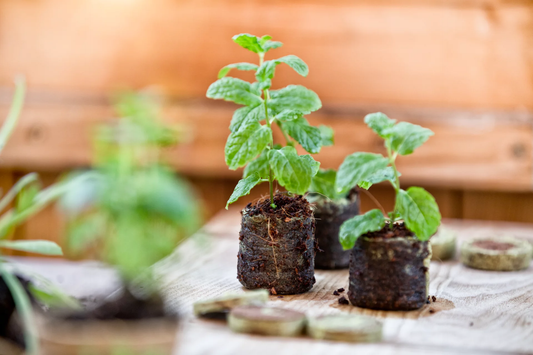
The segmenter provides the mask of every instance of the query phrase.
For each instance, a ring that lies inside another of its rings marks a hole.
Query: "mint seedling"
[[[396,221],[403,220],[407,228],[414,233],[419,240],[426,241],[436,232],[441,220],[441,214],[433,196],[421,187],[411,187],[406,190],[400,188],[399,173],[396,167],[396,158],[400,155],[408,155],[412,153],[434,134],[431,130],[406,122],[397,123],[382,113],[375,113],[365,116],[365,123],[384,140],[387,153],[387,157],[380,154],[358,152],[347,156],[341,165],[336,177],[336,193],[341,194],[347,192],[356,185],[367,190],[373,184],[389,180],[395,190],[396,200],[394,211],[385,216],[380,210],[375,209],[346,221],[341,228],[339,237],[344,249],[351,249],[359,237],[366,233],[382,230],[388,222],[391,229]]]
[[[290,55],[271,60],[265,60],[265,54],[270,50],[280,47],[282,43],[271,40],[270,36],[257,37],[249,34],[240,34],[233,37],[234,42],[259,55],[259,64],[247,63],[230,64],[220,70],[217,81],[211,84],[207,92],[208,98],[230,101],[245,106],[235,111],[230,126],[230,132],[225,149],[225,160],[229,168],[233,170],[242,167],[246,167],[243,178],[239,182],[227,203],[226,208],[242,196],[249,194],[252,188],[263,182],[269,182],[271,207],[275,208],[273,195],[274,179],[291,193],[302,194],[306,193],[311,184],[312,177],[317,174],[319,164],[309,155],[299,155],[294,147],[297,142],[308,152],[312,154],[318,153],[322,146],[333,144],[333,131],[326,126],[317,127],[311,126],[304,116],[321,108],[322,104],[316,93],[300,85],[291,85],[278,90],[270,90],[277,65],[284,63],[303,76],[307,76],[309,71],[307,64],[296,56]],[[225,76],[233,69],[255,72],[256,81],[252,83],[235,78]],[[286,141],[286,146],[274,145],[272,130],[273,125],[278,126]]]

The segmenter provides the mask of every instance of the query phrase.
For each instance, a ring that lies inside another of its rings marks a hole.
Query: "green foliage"
[[[309,191],[315,193],[319,194],[325,197],[332,199],[338,199],[339,195],[336,190],[335,184],[336,176],[336,171],[332,169],[320,169],[317,174],[313,177]]]
[[[143,114],[159,111],[154,101],[141,94],[129,94],[118,97],[117,112],[124,113],[118,108],[125,107],[124,100],[129,100],[130,114],[119,119],[115,124],[101,127],[95,139],[95,164],[93,170],[71,173],[63,180],[70,183],[68,190],[61,199],[61,206],[68,218],[68,242],[72,251],[79,251],[97,244],[101,259],[117,267],[125,281],[129,282],[158,261],[170,254],[180,242],[190,235],[198,225],[199,211],[195,198],[188,183],[176,175],[160,158],[165,141],[160,140],[160,132],[176,132],[160,123],[157,116]],[[135,107],[150,106],[149,110],[135,111]],[[177,141],[177,137],[172,137],[172,141]]]
[[[385,218],[381,211],[377,209],[373,209],[362,215],[358,215],[350,219],[343,223],[339,232],[339,238],[344,250],[352,249],[357,239],[362,235],[369,232],[380,231],[385,225]]]
[[[12,241],[4,240],[0,240],[0,248],[5,248],[9,249],[34,253],[38,253],[44,255],[59,256],[63,254],[60,246],[53,242],[45,240],[16,240]]]
[[[333,131],[326,126],[316,127],[311,126],[304,116],[321,108],[322,104],[316,93],[300,85],[292,85],[276,90],[270,90],[277,66],[284,63],[304,77],[308,75],[309,69],[306,63],[296,55],[288,55],[274,60],[265,60],[265,54],[270,50],[280,47],[282,43],[273,41],[270,36],[257,37],[246,33],[234,36],[233,40],[242,47],[259,55],[259,65],[248,63],[229,64],[220,70],[219,79],[210,85],[206,93],[207,98],[227,100],[245,106],[236,110],[230,124],[230,134],[227,141],[225,151],[226,164],[233,170],[245,166],[243,178],[239,183],[228,201],[228,205],[236,201],[241,196],[249,194],[251,188],[264,181],[269,181],[271,201],[273,201],[273,184],[275,179],[291,193],[304,194],[309,189],[313,176],[317,173],[319,164],[310,155],[299,156],[294,148],[295,142],[300,144],[307,152],[314,154],[319,152],[323,146],[333,145]],[[231,69],[246,70],[255,70],[256,82],[250,83],[239,79],[226,76]],[[280,128],[287,142],[287,147],[283,148],[275,146],[271,127],[274,123]]]
[[[355,217],[347,221],[342,225],[340,239],[344,248],[351,248],[359,236],[370,231],[375,231],[384,227],[387,222],[392,229],[393,223],[399,220],[403,220],[407,228],[415,234],[418,239],[423,241],[427,240],[436,232],[441,220],[439,209],[435,199],[425,190],[419,187],[411,187],[406,191],[400,188],[399,174],[395,162],[398,155],[408,155],[425,142],[434,133],[430,130],[407,122],[397,123],[382,113],[375,113],[365,116],[365,123],[377,134],[384,139],[387,152],[387,158],[379,154],[365,153],[355,153],[347,156],[338,171],[335,184],[337,193],[344,193],[356,185],[364,189],[368,189],[374,184],[385,181],[389,181],[395,190],[396,194],[395,210],[385,215],[378,210],[374,210],[364,215]],[[374,223],[370,219],[375,219]]]

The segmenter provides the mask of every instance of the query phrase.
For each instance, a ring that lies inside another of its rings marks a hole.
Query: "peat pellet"
[[[435,235],[431,237],[430,242],[432,250],[432,261],[443,261],[447,260],[452,259],[455,253],[456,241],[456,233],[448,228],[441,226],[438,231]]]
[[[308,335],[316,339],[349,342],[379,342],[382,338],[382,323],[370,317],[359,315],[332,315],[308,319],[307,331]]]
[[[237,306],[255,304],[265,304],[269,298],[269,293],[267,290],[259,289],[260,290],[255,290],[237,294],[228,294],[218,297],[194,303],[193,308],[194,314],[197,316],[203,316],[215,313],[221,313],[226,312]]]
[[[508,236],[496,237],[480,238],[467,241],[462,244],[461,249],[461,260],[464,265],[477,269],[497,271],[513,271],[525,269],[529,266],[532,256],[532,245],[527,241]]]
[[[297,336],[302,333],[306,322],[306,317],[304,313],[298,312],[293,310],[281,308],[254,306],[240,306],[233,309],[228,316],[228,324],[231,330],[238,333],[244,333],[265,335],[274,336]]]

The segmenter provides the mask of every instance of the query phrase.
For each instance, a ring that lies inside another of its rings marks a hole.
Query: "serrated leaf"
[[[265,114],[264,105],[259,105],[255,107],[250,107],[248,106],[240,108],[235,111],[233,116],[229,127],[231,132],[235,132],[239,130],[243,123],[247,121],[255,121],[259,122],[265,118]]]
[[[282,112],[278,113],[275,117],[277,120],[282,121],[292,121],[302,117],[303,113],[299,111],[291,110],[283,110]]]
[[[249,163],[245,168],[243,173],[243,177],[246,178],[254,174],[258,174],[261,178],[268,179],[270,172],[270,167],[268,157],[268,150],[263,150],[263,152],[254,160]]]
[[[245,81],[235,78],[229,77],[225,77],[216,81],[209,86],[206,96],[213,99],[221,99],[243,105],[254,107],[262,103],[263,100],[253,92],[251,84]]]
[[[233,41],[238,44],[242,47],[251,51],[255,53],[261,53],[264,51],[259,38],[253,35],[245,33],[241,34],[239,34],[232,37]]]
[[[309,124],[305,118],[302,117],[295,120],[289,121],[283,123],[283,127],[289,135],[293,138],[308,152],[312,154],[315,154],[321,151],[320,150],[322,145],[322,136],[320,130],[317,128],[309,125]]]
[[[401,122],[386,130],[385,134],[390,137],[389,140],[391,149],[401,155],[407,155],[412,154],[414,150],[420,146],[429,139],[429,137],[435,134],[429,129],[406,122]]]
[[[242,62],[243,63],[238,63],[230,64],[224,67],[219,71],[218,76],[219,79],[224,77],[228,74],[231,69],[236,69],[240,70],[245,71],[257,70],[259,68],[258,65],[250,63]]]
[[[325,169],[320,169],[317,173],[312,179],[311,185],[309,191],[317,193],[327,197],[331,199],[336,199],[338,196],[335,187],[336,171],[332,169],[323,170]]]
[[[373,131],[377,133],[380,137],[385,138],[387,137],[386,131],[395,125],[396,120],[390,118],[382,112],[376,112],[378,113],[373,113],[366,115],[364,121]]]
[[[301,156],[300,156],[302,160],[307,161],[312,170],[311,171],[311,176],[315,176],[318,172],[320,167],[320,162],[317,161],[313,159],[313,157],[309,155],[303,155]]]
[[[396,197],[397,208],[401,216],[404,220],[406,227],[416,235],[419,240],[426,241],[436,232],[441,221],[441,215],[437,204],[433,196],[423,188],[417,187],[411,187],[406,191],[401,189]]]
[[[280,47],[284,44],[278,41],[274,41],[268,40],[262,44],[263,49],[265,53],[272,49],[275,49]]]
[[[320,130],[322,141],[322,146],[330,146],[334,145],[334,131],[331,127],[323,125],[321,125],[317,128]]]
[[[240,180],[234,190],[227,203],[225,208],[228,209],[229,204],[233,203],[241,197],[249,194],[252,188],[256,186],[257,184],[261,182],[261,177],[256,173]]]
[[[311,90],[299,85],[290,85],[279,90],[274,90],[269,93],[271,98],[268,102],[269,108],[276,114],[286,110],[292,110],[302,112],[302,114],[308,114],[321,108],[322,106],[321,102],[317,94]]]
[[[366,180],[359,183],[358,186],[367,190],[374,184],[376,184],[387,180],[393,182],[395,181],[394,169],[390,166],[387,167],[378,171],[373,174]],[[400,172],[397,176],[401,176]]]
[[[296,149],[290,145],[279,150],[271,150],[269,153],[270,164],[277,181],[289,191],[298,194],[302,195],[306,193],[310,186],[313,173],[318,170],[319,163],[315,161],[309,156],[298,156]]]
[[[225,149],[226,163],[230,169],[234,170],[245,165],[259,155],[266,147],[270,141],[271,131],[267,126],[263,126],[258,122],[254,120],[246,120],[240,127],[238,131],[232,132],[228,138]]]
[[[61,247],[55,243],[50,241],[44,240],[16,240],[12,241],[6,240],[2,240],[0,243],[0,247],[15,250],[36,253],[44,255],[48,255],[55,256],[63,255]]]
[[[373,209],[365,213],[366,214],[356,216],[344,222],[340,228],[339,237],[340,242],[344,250],[348,250],[353,248],[358,238],[366,233],[378,231],[382,229],[385,225],[385,219],[381,211],[377,209]]]
[[[355,186],[359,184],[363,181],[367,181],[371,176],[380,170],[385,168],[389,164],[389,160],[380,154],[358,152],[347,156],[341,165],[337,173],[336,187],[338,193],[346,193]]]
[[[307,65],[303,60],[298,57],[294,55],[288,55],[274,60],[266,61],[260,66],[256,73],[256,77],[258,81],[263,81],[267,79],[273,79],[277,65],[284,63],[288,65],[293,69],[299,74],[305,77],[309,74],[309,69]]]

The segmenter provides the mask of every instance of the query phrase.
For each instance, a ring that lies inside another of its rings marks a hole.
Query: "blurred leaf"
[[[60,246],[53,242],[45,240],[16,240],[12,241],[4,240],[0,240],[0,247],[15,250],[36,253],[47,255],[56,256],[63,255],[62,251]]]

